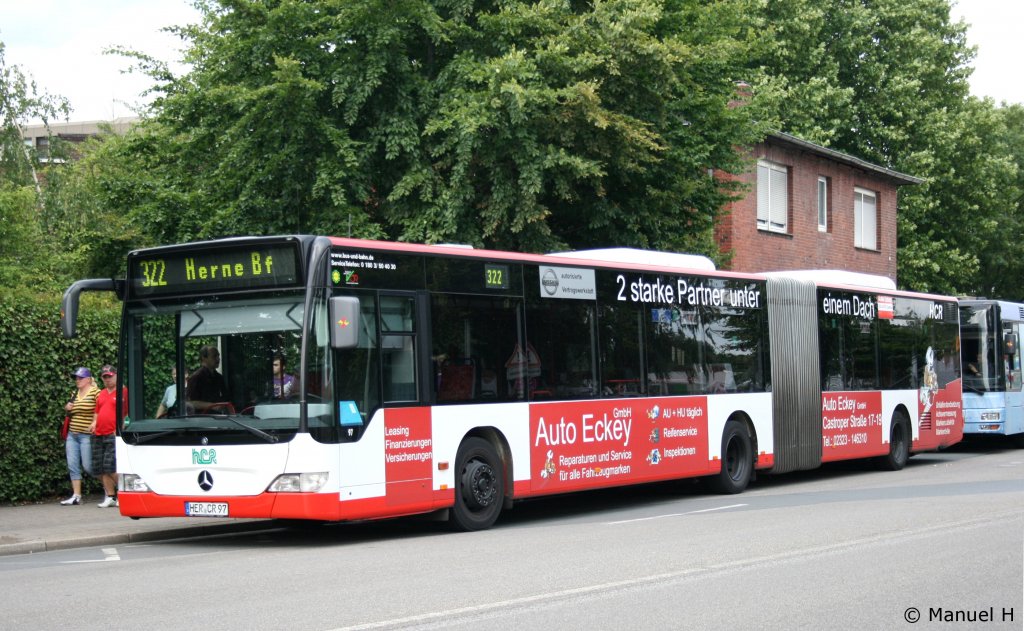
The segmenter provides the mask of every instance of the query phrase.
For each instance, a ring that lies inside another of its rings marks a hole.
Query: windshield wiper
[[[222,416],[217,416],[216,418],[222,418],[228,420],[245,429],[254,435],[261,438],[270,443],[275,443],[279,442],[278,436],[270,434],[258,428],[249,425],[229,416],[226,415]]]
[[[141,434],[138,432],[133,432],[136,437],[136,445],[142,444],[170,434],[179,432],[181,430],[175,429],[145,434]]]
[[[268,433],[258,428],[249,425],[227,415],[187,415],[189,416],[177,417],[183,419],[206,419],[227,420],[241,427],[256,436],[270,443],[275,443],[279,442],[279,437]],[[169,434],[179,432],[185,430],[196,429],[191,427],[182,427],[174,429],[140,436],[136,444],[144,443]],[[135,432],[138,437],[139,432]]]

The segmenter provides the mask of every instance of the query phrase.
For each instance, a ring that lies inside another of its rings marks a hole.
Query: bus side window
[[[384,397],[385,402],[417,401],[416,375],[415,298],[411,296],[392,296],[382,295],[380,300],[381,344],[381,363],[383,375]]]
[[[512,349],[516,348],[520,340],[519,330],[522,319],[522,303],[519,299],[496,296],[471,296],[438,293],[431,296],[431,316],[433,352],[433,389],[438,403],[444,403],[473,400],[483,402],[511,400],[515,391],[504,377],[515,369],[506,364]]]

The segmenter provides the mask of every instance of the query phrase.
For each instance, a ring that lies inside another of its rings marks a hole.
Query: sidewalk
[[[56,499],[49,503],[18,506],[0,506],[0,556],[40,552],[72,548],[129,543],[268,529],[281,526],[277,521],[266,519],[156,518],[135,520],[122,516],[117,508],[98,508],[97,504],[103,499],[99,496],[83,497],[83,504],[75,506],[61,506]]]

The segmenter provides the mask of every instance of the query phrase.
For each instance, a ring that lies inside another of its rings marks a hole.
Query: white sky
[[[73,108],[71,121],[107,120],[132,114],[131,106],[141,102],[140,93],[151,84],[147,76],[122,74],[130,61],[120,57],[101,54],[104,49],[116,45],[140,50],[162,60],[172,62],[178,59],[179,42],[168,34],[160,32],[161,27],[197,21],[198,13],[187,0],[0,0],[0,39],[5,45],[6,62],[30,73],[42,91],[66,97]],[[978,47],[971,84],[974,95],[991,97],[997,102],[1024,103],[1024,74],[1020,67],[1024,59],[1024,0],[959,0],[953,9],[953,19],[962,17],[971,25],[968,34],[969,43]]]
[[[4,42],[6,64],[18,66],[35,80],[39,91],[68,98],[72,109],[70,121],[110,120],[117,117],[133,115],[132,106],[143,101],[139,94],[152,85],[150,78],[138,73],[124,74],[132,60],[115,55],[103,55],[102,50],[118,45],[141,51],[161,60],[172,62],[179,59],[180,40],[159,30],[165,26],[185,24],[198,21],[198,13],[188,0],[0,0],[0,41]]]
[[[1024,56],[1024,0],[958,0],[951,10],[951,19],[963,18],[968,25],[968,43],[977,48],[973,73],[970,80],[972,95],[992,97],[997,104],[1003,102],[1024,104],[1024,72],[1021,68]]]

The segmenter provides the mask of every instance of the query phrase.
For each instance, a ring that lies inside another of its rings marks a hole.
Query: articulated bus
[[[953,298],[787,277],[723,272],[684,255],[617,249],[542,255],[313,236],[237,238],[132,251],[125,280],[78,280],[65,294],[61,312],[64,334],[73,337],[81,290],[113,290],[123,299],[119,379],[132,395],[118,423],[117,454],[121,512],[128,516],[262,517],[341,521],[436,513],[464,531],[487,528],[517,499],[700,476],[721,493],[741,493],[757,472],[778,473],[815,468],[828,461],[873,458],[883,469],[900,470],[912,453],[948,446],[962,439],[961,386],[958,359],[958,302]]]
[[[1024,395],[1022,391],[1022,362],[1018,343],[1024,317],[1024,304],[1013,303],[995,300],[972,300],[960,301],[961,322],[963,379],[964,430],[968,434],[988,434],[1009,436],[1016,446],[1024,448]]]

